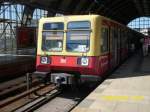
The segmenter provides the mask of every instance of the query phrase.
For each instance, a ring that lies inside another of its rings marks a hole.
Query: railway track
[[[23,78],[19,78],[13,81],[9,82],[10,85],[7,83],[5,87],[1,85],[0,86],[0,90],[3,88],[5,92],[6,93],[11,93],[15,90],[19,91],[20,93],[15,95],[12,95],[6,99],[1,100],[0,103],[0,112],[33,112],[31,111],[40,112],[59,112],[66,112],[71,110],[85,97],[86,97],[91,90],[88,89],[90,88],[85,89],[85,87],[80,87],[80,89],[78,92],[70,90],[70,88],[66,88],[61,91],[58,87],[53,84],[42,84],[40,83],[34,84],[31,86],[33,87],[28,90],[22,90],[24,91],[20,92],[19,87],[21,89],[22,87],[26,89],[27,85],[26,84],[25,77]],[[49,109],[45,110],[45,108],[49,107]],[[2,91],[0,92],[2,96]],[[6,95],[4,94],[3,94],[4,96]],[[11,85],[12,87],[9,86]],[[32,82],[34,82],[33,80]],[[44,107],[44,111],[43,109]],[[35,81],[36,83],[36,80]]]
[[[11,97],[8,99],[4,100],[0,102],[0,111],[3,112],[8,112],[12,111],[17,112],[28,112],[32,111],[45,103],[60,93],[62,91],[59,91],[58,87],[54,85],[50,84],[46,85],[41,84],[39,85],[34,87],[29,90],[22,93],[18,95]]]
[[[26,89],[27,84],[26,83],[26,77],[23,76],[23,77],[18,78],[13,80],[2,83],[1,82],[0,89],[0,100],[2,100],[6,99],[6,98],[19,93],[25,91]],[[33,78],[32,83],[33,87],[34,86],[38,84],[38,80],[35,78]]]
[[[69,87],[63,89],[62,93],[58,95],[54,98],[45,104],[41,106],[35,110],[33,111],[36,112],[69,112],[85,98],[94,88],[92,88],[86,87],[82,85],[81,87],[76,90],[71,90],[71,88],[67,88]]]

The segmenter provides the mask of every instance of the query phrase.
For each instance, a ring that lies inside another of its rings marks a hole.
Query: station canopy
[[[66,15],[72,15],[81,14],[79,15],[86,14],[97,14],[105,16],[117,21],[121,23],[126,25],[132,20],[139,17],[145,16],[149,17],[150,15],[150,0],[2,0],[2,2],[11,2],[15,4],[22,4],[30,7],[43,9],[48,10],[48,12],[54,15],[54,14],[58,13]]]

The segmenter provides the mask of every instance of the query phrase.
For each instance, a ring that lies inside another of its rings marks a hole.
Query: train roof
[[[42,18],[40,19],[41,23],[43,20],[43,22],[48,21],[55,21],[53,20],[58,21],[62,21],[66,19],[71,20],[75,20],[73,19],[78,20],[85,20],[83,19],[92,20],[94,18],[102,18],[108,20],[117,24],[121,26],[125,26],[122,24],[118,23],[118,22],[106,17],[99,15],[95,14],[89,15],[91,14],[87,15],[69,15],[65,16],[67,15],[63,16],[50,17]]]
[[[47,22],[51,21],[55,21],[54,20],[58,22],[64,21],[65,19],[70,21],[73,20],[77,20],[75,21],[79,20],[83,20],[87,19],[88,20],[92,20],[94,18],[101,18],[112,22],[118,25],[119,26],[126,28],[124,29],[129,29],[129,30],[137,32],[137,31],[128,27],[127,26],[120,23],[116,21],[106,17],[100,15],[94,14],[90,14],[88,15],[65,15],[61,16],[51,17],[42,18],[41,17],[40,22],[44,22],[49,21]],[[138,33],[140,33],[139,31]]]
[[[68,16],[64,15],[66,16],[58,16],[52,17],[48,17],[44,18],[46,17],[40,19],[40,21],[47,21],[47,20],[49,21],[53,20],[57,21],[61,21],[66,19],[70,19],[71,21],[71,19],[80,20],[85,19],[90,20],[97,17],[100,17],[100,15],[66,15]]]

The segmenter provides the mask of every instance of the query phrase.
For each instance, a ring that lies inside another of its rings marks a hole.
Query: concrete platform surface
[[[129,59],[123,64],[110,76],[101,84],[88,96],[74,109],[73,108],[72,112],[150,112],[150,56],[149,56],[142,58],[140,56],[136,55],[137,56],[132,57]]]

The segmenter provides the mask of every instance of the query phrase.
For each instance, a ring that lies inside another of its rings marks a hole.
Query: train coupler
[[[75,83],[75,79],[73,75],[65,73],[52,73],[51,76],[51,82],[59,85],[63,85],[61,84],[65,85],[70,84],[68,85],[73,84]]]

